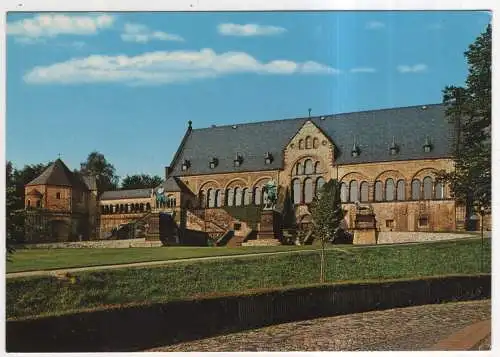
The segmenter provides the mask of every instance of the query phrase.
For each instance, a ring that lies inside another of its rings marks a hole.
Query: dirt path
[[[185,262],[208,261],[214,260],[235,259],[264,256],[290,254],[295,254],[315,252],[319,251],[319,249],[307,249],[303,250],[259,253],[254,253],[231,255],[226,255],[205,257],[187,258],[172,259],[168,260],[128,263],[108,265],[103,265],[69,268],[64,268],[48,270],[41,270],[6,273],[6,279],[12,278],[38,276],[47,276],[86,271],[92,271],[112,269],[118,269],[132,267],[143,267],[174,264]],[[346,252],[340,248],[328,248],[327,251],[338,250]]]
[[[212,256],[207,257],[185,258],[155,261],[102,265],[68,268],[40,270],[6,273],[6,279],[13,278],[37,276],[47,276],[78,272],[87,271],[92,271],[133,267],[142,267],[164,265],[186,262],[204,261],[228,259],[236,259],[252,257],[276,255],[289,254],[297,254],[314,252],[318,252],[321,248],[317,248],[313,249],[308,249],[292,251],[286,251],[259,253],[251,253],[230,255]],[[325,249],[328,251],[340,251],[346,254],[352,254],[351,249],[344,249],[340,247],[332,247]],[[373,248],[384,246],[391,246],[394,244],[383,244],[379,245],[356,246],[356,249]],[[426,244],[432,244],[433,242],[426,241],[426,242],[401,243],[397,246],[405,245]],[[473,238],[469,236],[459,239]]]

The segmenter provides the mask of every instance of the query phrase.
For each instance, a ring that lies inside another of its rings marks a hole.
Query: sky
[[[438,103],[442,101],[442,89],[447,85],[463,85],[468,72],[464,52],[490,21],[490,14],[484,11],[388,12],[378,11],[284,12],[127,13],[9,13],[7,17],[6,89],[6,158],[17,167],[55,160],[59,156],[72,169],[77,168],[90,152],[99,151],[114,165],[119,176],[144,173],[163,176],[191,120],[195,128],[307,116],[310,107],[312,116],[384,108]]]

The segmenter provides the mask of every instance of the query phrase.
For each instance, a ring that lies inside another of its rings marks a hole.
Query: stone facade
[[[468,211],[452,199],[449,187],[437,180],[439,172],[452,172],[454,165],[450,155],[449,134],[451,129],[447,126],[442,106],[434,105],[330,116],[197,129],[192,129],[191,121],[171,164],[165,170],[165,182],[157,188],[151,188],[144,195],[144,190],[113,191],[103,195],[98,203],[93,191],[79,191],[74,188],[40,185],[32,185],[26,188],[26,206],[40,204],[49,209],[86,213],[97,222],[96,217],[100,218],[100,238],[111,239],[110,233],[128,223],[154,218],[151,222],[154,232],[160,232],[160,214],[170,214],[180,230],[202,231],[215,239],[234,229],[238,236],[249,236],[252,231],[259,231],[260,223],[256,217],[245,219],[245,213],[237,213],[234,209],[244,206],[262,206],[265,199],[264,185],[271,180],[277,181],[279,199],[283,199],[285,192],[290,192],[298,224],[305,228],[311,221],[308,205],[325,182],[335,178],[342,183],[342,200],[346,213],[344,227],[351,231],[355,230],[356,204],[368,206],[375,216],[376,232],[449,232],[465,230]],[[485,228],[490,229],[490,217],[485,217]]]

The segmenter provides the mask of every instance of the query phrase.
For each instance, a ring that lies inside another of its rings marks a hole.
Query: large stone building
[[[170,165],[165,168],[165,181],[160,187],[143,190],[105,192],[99,201],[100,223],[100,238],[108,238],[112,230],[129,222],[145,221],[145,234],[161,235],[162,215],[173,217],[177,224],[176,242],[187,240],[188,232],[205,232],[213,238],[219,238],[229,231],[233,231],[237,244],[260,232],[260,208],[264,198],[263,187],[270,179],[278,183],[280,198],[288,190],[292,196],[298,224],[307,224],[311,219],[307,204],[311,202],[317,191],[327,181],[335,177],[342,182],[341,196],[347,213],[345,223],[349,229],[354,229],[355,202],[372,206],[378,231],[450,231],[465,230],[466,210],[451,198],[448,186],[436,179],[438,171],[453,171],[452,150],[455,127],[446,120],[444,105],[418,106],[230,125],[193,129],[191,120]]]

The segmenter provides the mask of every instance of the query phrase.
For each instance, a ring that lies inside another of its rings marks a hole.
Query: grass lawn
[[[77,282],[62,281],[52,277],[15,278],[6,280],[6,318],[37,315],[56,314],[88,308],[93,308],[116,304],[165,301],[218,293],[239,292],[251,289],[281,287],[317,283],[319,279],[319,254],[315,252],[304,253],[199,262],[185,262],[163,266],[81,272],[76,274]],[[328,282],[335,282],[374,279],[407,278],[455,274],[475,274],[480,272],[481,239],[468,239],[449,242],[441,242],[422,244],[367,247],[341,247],[327,252],[326,278]],[[491,242],[488,238],[485,242],[483,273],[491,270]]]
[[[190,258],[229,255],[283,251],[291,251],[309,249],[316,249],[309,246],[264,246],[262,247],[240,247],[236,248],[218,247],[164,247],[142,248],[78,248],[56,249],[33,249],[19,250],[15,252],[12,258],[12,262],[6,262],[6,272],[14,272],[38,270],[47,270],[61,268],[67,268],[117,264]]]

